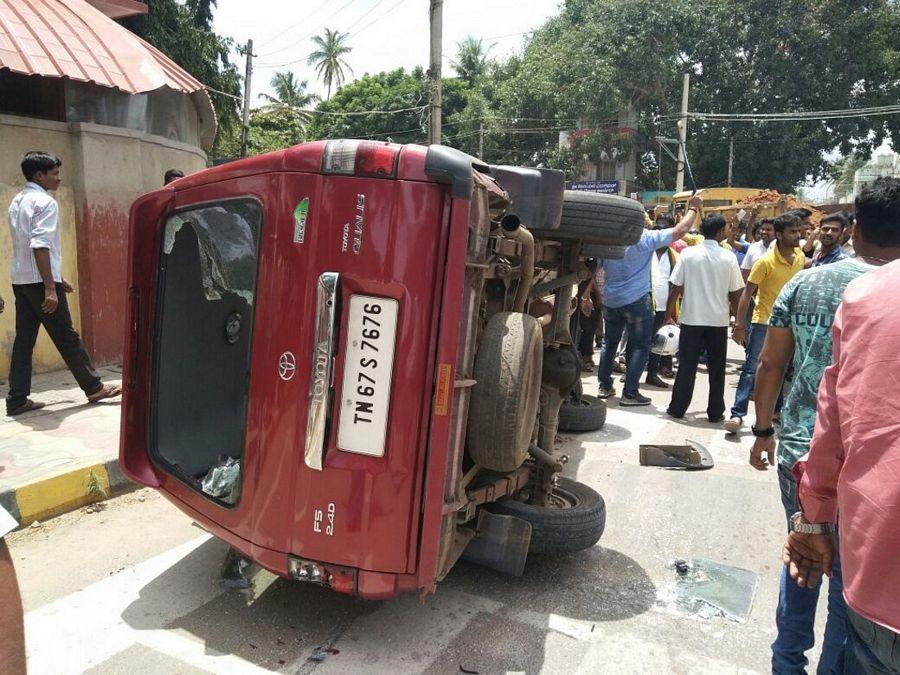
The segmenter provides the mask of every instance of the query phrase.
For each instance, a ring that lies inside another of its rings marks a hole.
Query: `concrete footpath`
[[[69,371],[63,370],[33,376],[31,399],[46,403],[45,408],[14,417],[0,416],[0,503],[24,526],[101,500],[132,485],[118,470],[118,450],[121,397],[89,404]],[[104,383],[121,384],[121,368],[113,365],[99,368]]]

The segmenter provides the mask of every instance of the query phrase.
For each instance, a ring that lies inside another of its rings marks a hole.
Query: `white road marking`
[[[188,587],[173,588],[158,598],[141,598],[141,591],[211,539],[211,535],[204,535],[27,614],[25,620],[29,672],[35,674],[79,673],[138,643],[172,656],[196,667],[218,673],[239,672],[267,672],[236,656],[209,654],[201,642],[162,628],[154,629],[149,626],[161,626],[212,600],[222,592],[215,584],[213,577],[198,578]],[[144,629],[130,625],[126,619],[130,605],[142,599],[141,616],[131,622],[149,627]],[[218,566],[213,565],[212,574],[218,573]],[[220,557],[218,547],[215,556]]]

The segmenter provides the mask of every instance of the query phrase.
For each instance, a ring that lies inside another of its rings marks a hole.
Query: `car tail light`
[[[288,560],[288,572],[293,579],[325,586],[340,592],[351,594],[356,593],[357,579],[357,573],[356,569],[340,566],[320,563],[291,556]]]
[[[322,171],[326,173],[389,178],[395,177],[397,168],[397,159],[399,155],[399,146],[369,141],[347,140],[333,140],[327,142],[324,153]]]

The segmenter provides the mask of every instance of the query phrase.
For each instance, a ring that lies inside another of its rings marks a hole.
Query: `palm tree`
[[[312,104],[320,100],[319,96],[307,91],[308,84],[307,80],[301,81],[296,79],[293,72],[286,71],[275,73],[269,82],[276,95],[260,94],[260,96],[269,102],[264,108],[271,109],[288,108],[301,125],[310,119],[310,114],[308,110]]]
[[[451,64],[462,79],[471,84],[482,75],[486,70],[488,60],[486,55],[494,45],[484,48],[481,38],[477,39],[472,36],[468,36],[461,42],[457,43],[457,60]]]
[[[320,100],[317,95],[307,92],[308,82],[296,80],[293,72],[286,71],[275,73],[269,82],[275,93],[275,97],[265,94],[260,94],[260,97],[265,98],[272,105],[280,105],[303,109]]]
[[[855,177],[857,170],[863,168],[868,161],[865,157],[854,152],[847,156],[841,158],[834,163],[831,168],[831,174],[835,182],[833,190],[834,198],[839,201],[843,201],[853,193],[855,184]]]
[[[344,67],[352,76],[353,71],[347,63],[341,57],[353,50],[346,43],[350,33],[341,33],[336,30],[325,28],[325,35],[312,37],[313,42],[318,48],[309,55],[307,61],[308,65],[314,66],[317,74],[327,88],[327,98],[330,99],[330,94],[333,83],[338,89],[345,79]]]

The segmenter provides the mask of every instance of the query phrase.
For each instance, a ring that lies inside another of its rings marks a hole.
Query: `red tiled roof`
[[[95,7],[108,17],[115,19],[148,13],[148,6],[138,0],[87,0],[87,2]]]
[[[165,86],[188,93],[203,90],[203,85],[161,52],[109,18],[84,0],[0,0],[0,67],[28,75],[35,74],[50,77],[63,77],[118,89],[130,93],[148,92]]]

